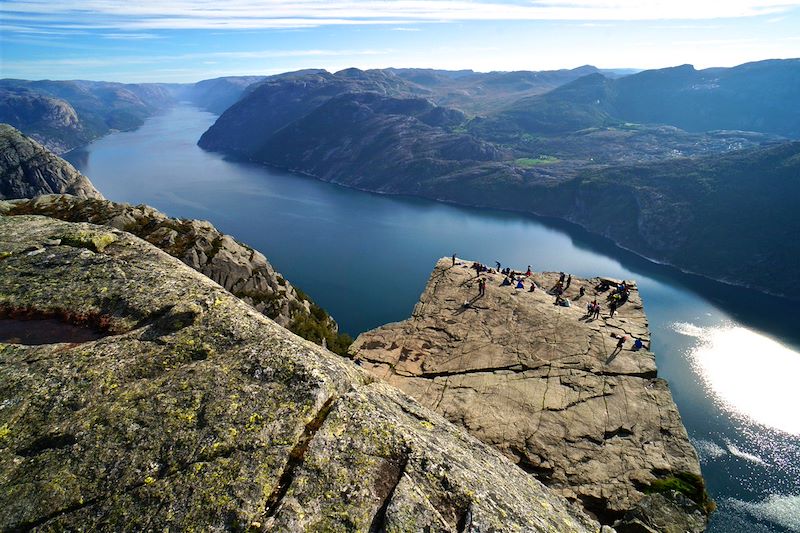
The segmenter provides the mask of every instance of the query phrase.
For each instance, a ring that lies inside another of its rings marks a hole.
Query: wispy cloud
[[[144,65],[151,64],[156,65],[172,61],[189,61],[198,60],[206,62],[216,59],[225,60],[293,58],[327,58],[369,56],[381,56],[391,53],[391,50],[367,49],[358,50],[336,49],[312,49],[308,50],[260,50],[221,52],[195,53],[172,55],[133,55],[86,58],[88,57],[71,58],[11,61],[4,62],[5,66],[21,69],[40,70],[45,68],[70,67],[107,67],[127,65]]]
[[[15,31],[14,26],[5,26],[10,20],[40,27],[56,27],[62,29],[112,29],[122,32],[164,29],[211,29],[298,28],[331,25],[395,24],[407,25],[422,22],[484,20],[567,20],[590,21],[634,20],[700,20],[762,16],[778,16],[800,5],[800,0],[728,0],[721,2],[710,0],[673,0],[669,2],[646,0],[533,0],[526,2],[504,2],[497,0],[304,0],[297,1],[265,0],[141,0],[134,2],[110,2],[106,0],[6,0],[0,4],[4,30]]]

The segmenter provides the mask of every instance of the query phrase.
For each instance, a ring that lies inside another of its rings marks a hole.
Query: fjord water
[[[670,267],[655,265],[568,224],[514,213],[457,207],[426,200],[382,196],[354,190],[245,163],[230,161],[196,147],[197,140],[216,118],[185,103],[150,119],[137,131],[112,134],[67,157],[111,200],[149,204],[172,216],[208,219],[224,232],[263,252],[277,269],[332,314],[344,330],[353,335],[409,315],[437,258],[454,253],[492,265],[496,261],[522,269],[561,271],[588,277],[599,275],[637,280],[649,320],[660,376],[668,380],[691,439],[697,448],[709,488],[718,505],[709,532],[800,531],[800,329],[796,304],[678,272]]]

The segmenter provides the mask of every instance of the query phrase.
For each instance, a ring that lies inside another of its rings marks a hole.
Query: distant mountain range
[[[61,152],[112,130],[134,128],[146,117],[181,99],[222,115],[197,142],[201,147],[364,190],[420,196],[459,203],[532,212],[570,220],[649,257],[722,280],[800,299],[799,244],[790,232],[800,233],[794,209],[798,202],[798,142],[800,135],[800,59],[755,62],[736,67],[696,70],[690,65],[641,72],[605,71],[587,65],[573,70],[483,73],[424,69],[343,70],[335,73],[313,69],[276,75],[221,78],[183,85],[0,81],[0,117]]]
[[[191,84],[162,84],[158,83],[130,84],[78,80],[74,81],[33,81],[9,79],[0,79],[0,123],[7,123],[35,139],[54,153],[61,154],[115,130],[130,130],[139,127],[146,118],[165,109],[179,100],[189,100],[210,111],[220,113],[240,98],[247,85],[265,78],[257,76],[220,78]]]
[[[800,176],[799,145],[786,139],[800,136],[800,59],[751,63],[730,69],[696,70],[688,66],[610,77],[590,67],[545,73],[477,73],[403,69],[300,72],[271,77],[250,87],[239,101],[224,112],[198,142],[201,147],[365,190],[420,196],[459,203],[532,212],[568,219],[649,257],[722,280],[800,299],[800,275],[795,258],[800,256],[800,246],[789,232],[800,233],[794,208],[800,198],[796,177]]]

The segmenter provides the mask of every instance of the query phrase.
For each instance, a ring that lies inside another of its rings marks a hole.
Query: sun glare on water
[[[678,333],[697,338],[697,343],[689,353],[694,370],[699,374],[720,403],[726,408],[755,422],[795,435],[800,435],[800,387],[797,382],[800,377],[800,354],[763,335],[737,325],[732,325],[703,328],[689,323],[677,323],[672,326]]]

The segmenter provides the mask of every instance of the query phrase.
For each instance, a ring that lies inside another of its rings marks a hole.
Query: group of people
[[[529,264],[525,273],[515,271],[508,267],[503,268],[501,262],[496,262],[496,269],[492,269],[478,262],[473,262],[470,268],[474,270],[478,279],[478,297],[484,296],[486,292],[487,279],[480,275],[484,273],[494,274],[498,273],[504,276],[501,286],[510,286],[520,290],[525,288],[525,280],[533,275],[532,268]],[[607,297],[611,318],[615,314],[619,306],[626,302],[629,296],[631,288],[625,281],[618,283],[613,283],[603,279],[595,288],[595,294],[613,289]],[[570,306],[570,301],[563,296],[564,292],[570,287],[572,280],[572,275],[559,272],[559,279],[549,293],[555,296],[555,305]],[[601,306],[595,297],[587,306],[587,312],[585,316],[595,319],[600,319]],[[632,350],[637,351],[645,347],[643,341],[639,338],[634,338]],[[619,337],[616,346],[615,353],[622,350],[627,339],[626,335]],[[537,284],[531,278],[529,292],[534,292]],[[578,299],[586,294],[585,286],[580,286]],[[456,257],[454,253],[451,259],[454,267],[456,264]],[[470,302],[465,302],[465,307],[470,307]]]

